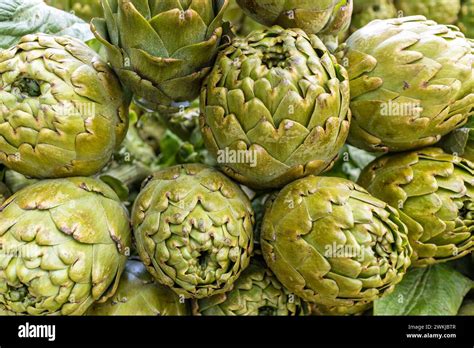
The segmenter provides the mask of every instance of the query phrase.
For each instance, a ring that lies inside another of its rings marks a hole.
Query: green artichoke
[[[157,281],[172,288],[176,293],[185,297],[202,298],[228,291],[241,273],[248,265],[253,246],[253,235],[252,230],[254,219],[251,205],[247,197],[236,184],[215,169],[199,164],[189,164],[167,168],[155,174],[148,180],[144,182],[143,187],[133,206],[132,221],[137,246],[140,257],[149,271]]]
[[[399,210],[402,220],[408,227],[410,243],[414,250],[412,263],[416,266],[423,266],[456,259],[471,253],[474,249],[474,164],[462,158],[447,154],[438,148],[426,148],[420,150],[378,158],[366,167],[357,182],[371,193]]]
[[[253,258],[248,268],[244,270],[231,291],[199,300],[193,302],[193,311],[195,315],[218,315],[241,316],[254,316],[258,315],[271,316],[286,316],[305,315],[309,314],[309,305],[285,289],[281,284],[266,266],[260,259]]]
[[[113,152],[124,138],[128,123],[128,103],[124,98],[118,79],[97,54],[80,41],[67,37],[55,37],[43,34],[31,34],[23,37],[16,46],[0,52],[0,161],[10,168],[31,177],[48,178],[83,175],[88,176],[97,172],[108,162]]]
[[[0,207],[0,246],[2,250],[0,254],[0,311],[9,314],[50,315],[82,315],[94,301],[104,301],[114,294],[130,251],[131,237],[127,212],[112,189],[98,180],[84,177],[45,180],[22,189],[7,199]]]
[[[440,24],[452,24],[456,22],[461,8],[460,0],[395,0],[396,7],[402,12],[404,16],[410,16],[421,15]]]
[[[443,148],[446,152],[454,154],[462,157],[474,163],[474,118],[470,116],[468,123],[463,127],[457,129],[450,133],[445,137],[442,140],[438,145]]]
[[[402,223],[396,210],[385,203],[371,196],[362,188],[347,179],[309,176],[289,184],[267,202],[267,208],[262,222],[261,242],[264,258],[270,268],[285,287],[304,300],[322,305],[340,313],[347,313],[370,305],[374,300],[391,291],[402,278],[410,264],[412,250],[408,242],[406,226]]]
[[[349,95],[349,85],[346,71],[336,61],[316,35],[308,35],[299,29],[287,30],[277,27],[264,31],[256,31],[244,39],[235,40],[219,57],[205,84],[201,94],[201,129],[207,148],[228,175],[249,186],[261,189],[281,186],[303,176],[320,173],[330,168],[345,142],[350,124]]]
[[[100,0],[44,0],[49,5],[68,12],[73,12],[77,16],[84,20],[84,21],[89,22],[92,18],[97,17],[102,17],[103,13],[101,5]]]
[[[122,275],[118,288],[114,296],[104,303],[97,303],[92,305],[88,310],[87,315],[98,315],[102,316],[113,315],[118,315],[122,316],[127,315],[145,315],[152,316],[161,315],[165,316],[182,315],[189,315],[189,309],[185,301],[180,301],[180,298],[170,289],[154,282],[152,277],[141,262],[134,260],[129,260]]]
[[[378,19],[387,19],[397,17],[397,10],[392,0],[354,0],[354,6],[352,19],[351,24],[351,31],[353,32],[363,27],[372,21]]]
[[[257,21],[267,26],[279,25],[285,28],[299,28],[310,34],[316,34],[323,39],[330,49],[337,48],[337,37],[339,33],[348,29],[350,24],[353,6],[352,0],[257,0],[236,0],[244,12]]]
[[[436,143],[442,136],[463,125],[474,111],[474,58],[472,45],[456,27],[439,25],[420,16],[374,21],[352,34],[346,42],[343,61],[347,64],[350,80],[352,120],[349,142],[358,147],[371,151],[400,151],[418,148]]]
[[[464,0],[461,7],[461,11],[459,16],[459,20],[457,24],[459,27],[465,34],[468,38],[474,39],[474,0]]]
[[[194,100],[198,95],[203,80],[210,70],[218,50],[223,33],[223,15],[229,0],[151,0],[147,1],[129,0],[102,0],[105,19],[96,18],[92,21],[91,28],[98,40],[105,46],[109,62],[120,78],[123,84],[131,90],[142,104],[152,109],[164,112],[179,112],[174,103]]]

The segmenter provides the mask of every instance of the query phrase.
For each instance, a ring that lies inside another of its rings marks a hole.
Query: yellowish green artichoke
[[[87,176],[95,174],[109,161],[113,153],[123,140],[128,126],[128,101],[121,88],[119,80],[108,66],[94,51],[78,40],[68,37],[60,37],[41,34],[31,34],[23,37],[18,44],[9,49],[0,52],[0,161],[8,167],[28,176],[40,178],[49,178],[73,176]]]
[[[254,218],[250,201],[240,187],[217,170],[201,164],[188,164],[168,168],[156,173],[145,182],[133,206],[132,223],[137,247],[140,257],[149,271],[159,283],[169,286],[179,295],[189,298],[202,298],[229,291],[244,269],[248,266],[253,247],[253,230]]]
[[[246,38],[234,40],[220,55],[203,88],[201,95],[201,129],[207,147],[226,174],[244,184],[258,189],[280,187],[298,178],[311,174],[318,174],[330,168],[347,138],[351,116],[349,108],[349,86],[347,73],[316,35],[309,35],[298,29],[284,29],[276,26],[267,30],[254,32]]]
[[[119,316],[173,316],[186,315],[190,314],[187,301],[182,299],[167,287],[156,283],[141,262],[136,260],[129,260],[121,277],[119,285],[115,294],[104,303],[95,303],[88,310],[87,315],[100,316],[106,316],[110,315]]]
[[[10,315],[83,315],[94,302],[105,301],[115,293],[131,247],[131,236],[127,211],[113,190],[101,181],[84,177],[76,177],[66,179],[44,180],[24,188],[8,198],[0,207],[0,312]]]
[[[203,80],[209,72],[216,56],[223,36],[223,16],[229,0],[152,0],[148,1],[116,0],[101,0],[104,11],[104,19],[93,19],[91,28],[97,38],[105,47],[109,62],[125,86],[130,89],[141,104],[151,109],[163,112],[178,112],[179,108],[176,103],[190,101],[197,98]]]
[[[335,314],[345,314],[358,312],[367,307],[375,300],[392,291],[395,285],[401,281],[411,263],[412,249],[408,243],[407,230],[396,210],[384,202],[372,196],[361,187],[348,180],[338,178],[309,176],[293,182],[285,187],[268,201],[262,225],[261,238],[261,246],[266,263],[285,287],[290,291],[304,300],[324,306],[322,308]]]
[[[367,166],[361,174],[358,182],[372,194],[398,209],[402,220],[407,226],[410,243],[414,250],[412,263],[416,266],[424,266],[457,259],[474,252],[474,164],[460,157],[447,154],[438,148],[426,148],[410,152],[380,157]]]
[[[411,16],[420,15],[425,16],[428,20],[433,20],[441,24],[453,24],[457,21],[461,6],[461,0],[395,0],[395,4],[398,10],[401,11],[403,16]]]
[[[466,123],[469,117],[474,111],[474,63],[473,46],[456,27],[440,25],[422,16],[414,16],[385,20],[373,21],[350,36],[346,42],[341,63],[347,67],[350,80],[351,101],[350,105],[353,115],[349,137],[349,142],[353,145],[369,151],[404,151],[434,144],[443,136]]]

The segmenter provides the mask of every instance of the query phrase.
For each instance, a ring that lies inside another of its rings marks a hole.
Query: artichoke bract
[[[460,0],[395,0],[395,4],[398,10],[402,11],[403,15],[406,16],[422,15],[429,19],[441,24],[452,24],[456,22],[461,7]]]
[[[350,124],[349,95],[349,84],[347,74],[316,35],[308,35],[300,29],[285,30],[279,27],[274,27],[268,30],[254,32],[244,39],[235,40],[219,57],[203,88],[201,95],[201,128],[207,148],[228,175],[250,187],[261,188],[280,187],[298,178],[311,174],[318,174],[330,168],[347,138]]]
[[[392,290],[396,284],[400,282],[410,264],[412,250],[408,242],[406,226],[402,223],[396,210],[380,200],[372,196],[359,186],[348,180],[339,178],[309,176],[289,184],[268,201],[262,224],[261,237],[261,246],[266,263],[285,287],[304,300],[320,304],[328,308],[340,307],[340,312],[349,313],[352,307],[359,309]]]
[[[264,262],[254,257],[246,270],[244,270],[231,291],[225,293],[194,301],[193,306],[193,313],[196,315],[205,315],[254,316],[258,315],[267,316],[285,316],[308,315],[310,311],[309,305],[287,290],[278,280],[266,266]]]
[[[415,16],[385,20],[376,20],[352,34],[346,42],[344,62],[347,66],[350,80],[352,120],[349,141],[353,145],[371,151],[400,151],[418,148],[436,143],[444,135],[464,124],[474,109],[474,75],[473,70],[474,58],[472,45],[458,29],[452,26],[439,25],[421,16]]]
[[[151,316],[173,316],[188,315],[190,311],[186,302],[180,299],[172,290],[165,286],[156,283],[141,262],[136,260],[129,260],[122,275],[118,288],[114,296],[104,303],[96,303],[91,306],[86,314],[96,316],[118,315],[123,316],[140,316],[144,315]]]
[[[169,1],[157,0],[144,1],[130,0],[102,0],[104,19],[95,18],[90,25],[97,39],[105,46],[109,62],[116,72],[124,85],[130,89],[143,106],[163,112],[178,112],[179,108],[174,105],[178,102],[191,101],[197,98],[203,80],[210,70],[218,50],[223,33],[223,15],[229,0],[173,0]]]
[[[157,281],[172,288],[176,293],[187,298],[201,298],[228,291],[244,269],[248,266],[250,256],[253,249],[253,229],[254,217],[250,202],[239,186],[215,169],[199,164],[188,164],[168,168],[154,174],[144,185],[133,206],[132,221],[137,247],[140,257],[149,271]]]
[[[82,175],[88,176],[96,173],[108,162],[113,152],[124,138],[128,124],[128,103],[122,91],[119,81],[113,72],[99,56],[82,42],[68,37],[55,37],[43,34],[31,34],[23,37],[17,45],[0,52],[0,161],[8,167],[28,176],[42,178],[51,178]]]
[[[94,301],[104,301],[114,293],[117,287],[131,247],[131,235],[127,212],[115,193],[109,186],[95,179],[83,177],[45,180],[22,189],[7,199],[0,207],[0,312],[10,314],[51,315],[82,315]]]
[[[277,25],[286,28],[299,28],[310,34],[316,34],[324,40],[328,47],[332,49],[337,47],[337,37],[339,33],[348,29],[350,24],[353,6],[352,0],[268,0],[262,1],[258,0],[237,0],[238,3],[246,13],[257,21],[267,26]]]
[[[410,242],[414,250],[413,257],[413,265],[418,266],[423,266],[459,258],[471,253],[474,249],[474,181],[474,164],[462,158],[447,154],[438,148],[426,148],[417,151],[381,157],[367,166],[361,174],[358,182],[371,193],[399,210],[402,219],[408,228]]]

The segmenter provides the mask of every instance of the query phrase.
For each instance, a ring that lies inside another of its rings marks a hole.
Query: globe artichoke
[[[84,20],[84,21],[89,22],[92,18],[97,17],[102,17],[103,15],[102,6],[101,8],[100,0],[44,0],[49,5],[68,12],[73,12],[77,16]]]
[[[241,273],[248,265],[253,246],[252,226],[254,221],[253,213],[249,200],[236,184],[215,169],[199,164],[191,164],[171,167],[156,173],[145,183],[133,206],[132,221],[137,246],[140,257],[149,271],[157,281],[172,288],[176,293],[185,297],[201,298],[228,291]]]
[[[339,33],[348,29],[350,24],[352,12],[352,0],[281,0],[237,0],[238,4],[243,8],[244,12],[257,21],[267,26],[279,25],[285,28],[301,28],[309,34],[316,34],[323,39],[330,49],[335,49],[337,46],[337,37]]]
[[[408,227],[410,243],[414,248],[413,264],[417,266],[423,266],[456,259],[468,254],[474,250],[474,175],[474,164],[464,159],[444,153],[440,148],[426,148],[420,150],[389,156],[385,156],[377,159],[366,167],[359,178],[359,184],[366,188],[371,193],[399,210],[402,220]]]
[[[175,102],[191,101],[197,98],[203,79],[208,73],[217,53],[223,33],[223,15],[229,0],[171,0],[167,1],[157,0],[141,1],[133,0],[102,0],[105,19],[94,18],[91,28],[97,38],[106,48],[108,60],[126,87],[130,89],[141,103],[149,108],[166,112],[178,112]]]
[[[396,210],[385,203],[371,196],[362,188],[347,179],[309,176],[289,184],[268,201],[262,225],[261,242],[264,258],[270,268],[285,287],[304,300],[316,303],[330,308],[339,307],[339,313],[348,313],[355,309],[370,305],[372,301],[391,291],[402,278],[410,264],[411,248],[408,242],[406,226],[402,223]]]
[[[349,142],[358,147],[371,151],[400,151],[418,148],[436,143],[444,135],[465,123],[474,110],[474,96],[473,49],[470,42],[455,27],[439,25],[420,16],[374,21],[356,32],[346,41],[344,61],[347,65],[350,79],[352,120]]]
[[[193,311],[195,315],[218,315],[241,316],[253,316],[257,315],[272,316],[284,316],[305,315],[309,314],[309,305],[285,289],[263,262],[258,259],[253,258],[248,268],[246,269],[235,283],[231,291],[195,301],[193,304]]]
[[[92,305],[88,310],[87,315],[98,315],[102,316],[113,315],[146,315],[151,316],[162,315],[166,316],[175,315],[187,315],[189,311],[186,301],[180,301],[180,299],[173,291],[166,287],[153,282],[153,279],[141,262],[134,260],[129,260],[122,275],[117,291],[114,296],[104,303],[97,303]]]
[[[353,32],[363,27],[372,21],[378,19],[387,19],[397,17],[397,10],[392,0],[354,0],[354,6],[352,19],[351,24],[351,31]]]
[[[13,314],[47,315],[45,314],[82,315],[94,301],[104,301],[115,293],[131,244],[131,236],[127,214],[125,209],[112,189],[103,183],[92,178],[76,177],[63,179],[45,180],[27,187],[8,198],[0,207],[0,246],[2,250],[0,254],[0,311]]]
[[[362,315],[372,308],[372,303],[361,303],[349,306],[326,306],[318,304],[312,304],[311,311],[312,315],[321,316],[358,316]]]
[[[464,0],[462,4],[461,11],[459,17],[459,21],[457,24],[462,31],[463,31],[468,38],[474,39],[474,0]]]
[[[287,30],[274,27],[266,31],[256,31],[244,39],[235,40],[219,57],[205,84],[201,94],[201,129],[208,149],[228,175],[249,186],[261,189],[281,186],[305,175],[321,173],[332,165],[347,136],[350,122],[348,78],[345,69],[339,65],[316,35],[308,35],[299,29]]]
[[[404,16],[409,16],[420,15],[424,16],[441,24],[452,24],[456,22],[461,7],[460,0],[395,0],[395,4],[399,10],[403,13]]]
[[[128,123],[128,106],[121,89],[118,79],[97,54],[80,41],[67,37],[55,37],[43,34],[31,34],[23,37],[16,46],[0,52],[0,161],[13,170],[32,177],[48,178],[83,175],[90,176],[100,170],[109,160],[114,150],[124,138]]]

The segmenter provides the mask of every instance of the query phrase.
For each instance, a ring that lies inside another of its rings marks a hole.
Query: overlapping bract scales
[[[197,98],[202,81],[209,71],[216,55],[223,34],[222,19],[228,0],[212,0],[170,1],[154,0],[150,1],[138,0],[102,0],[105,19],[93,19],[92,29],[97,38],[106,48],[108,60],[122,81],[144,105],[165,112],[178,111],[173,102],[191,101]]]
[[[345,179],[309,176],[289,184],[268,203],[262,226],[261,244],[265,260],[282,284],[306,301],[314,302],[339,311],[346,312],[352,307],[364,307],[391,290],[402,278],[410,264],[411,248],[408,243],[406,226],[402,223],[396,210],[368,194],[364,189]]]
[[[402,219],[408,227],[409,233],[409,238],[414,250],[414,265],[421,266],[457,259],[471,253],[474,249],[474,223],[473,218],[474,200],[474,165],[465,159],[448,154],[437,148],[426,148],[412,152],[382,157],[369,164],[360,177],[359,183],[374,195],[399,209]]]
[[[309,305],[287,290],[278,280],[267,267],[264,262],[255,256],[250,263],[249,267],[244,271],[236,282],[232,290],[226,293],[195,301],[193,305],[193,312],[197,315],[217,315],[240,316],[254,316],[258,315],[275,316],[284,316],[307,315],[310,313]]]
[[[94,179],[77,177],[67,179],[45,180],[17,192],[0,206],[0,243],[2,250],[0,257],[0,312],[14,314],[47,315],[45,314],[82,315],[93,302],[106,299],[114,293],[131,248],[131,236],[127,213],[117,196],[107,185]]]
[[[220,55],[201,93],[201,129],[208,148],[228,175],[249,186],[263,188],[281,186],[297,178],[310,174],[317,174],[329,168],[346,140],[350,119],[350,112],[348,107],[349,91],[346,71],[339,65],[320,40],[314,35],[307,36],[302,30],[283,30],[277,26],[266,31],[255,32],[245,39],[236,41]],[[220,161],[219,156],[222,151],[237,153],[243,151],[254,156],[255,161]]]
[[[420,16],[374,21],[353,34],[346,42],[344,62],[347,64],[350,80],[352,120],[349,142],[358,147],[372,151],[402,151],[435,144],[442,136],[463,125],[474,110],[474,82],[472,45],[457,28],[437,24]]]
[[[0,161],[8,167],[25,175],[42,178],[48,178],[94,174],[108,162],[114,150],[124,138],[128,124],[128,106],[121,89],[118,79],[97,54],[80,41],[66,37],[55,37],[43,34],[31,34],[23,37],[17,45],[0,53],[0,92],[2,100],[0,107]]]
[[[147,182],[134,204],[132,222],[140,256],[147,268],[160,283],[170,286],[175,292],[186,297],[202,298],[229,290],[233,283],[247,266],[253,247],[253,212],[249,200],[236,184],[215,169],[202,165],[195,164],[171,167],[155,174],[151,180]]]

